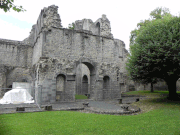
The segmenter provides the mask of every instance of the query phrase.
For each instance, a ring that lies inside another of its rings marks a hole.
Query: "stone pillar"
[[[75,94],[76,88],[75,75],[67,75],[67,80],[65,89],[64,100],[67,101],[75,101]]]
[[[96,80],[95,85],[94,92],[95,90],[95,94],[94,97],[95,95],[95,100],[103,100],[103,78],[100,78]]]
[[[90,87],[89,85],[90,89],[89,87],[90,99],[96,100],[95,99],[96,95],[95,90],[96,76],[95,74],[91,74],[90,77]]]
[[[5,93],[7,91],[1,88],[6,88],[6,70],[4,66],[0,66],[0,98],[1,96],[2,98]]]

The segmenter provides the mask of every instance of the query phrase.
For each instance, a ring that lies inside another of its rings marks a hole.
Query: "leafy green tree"
[[[132,31],[131,30],[130,41],[130,45],[133,45],[136,38],[141,30],[143,30],[144,26],[145,28],[146,26],[150,21],[151,23],[151,20],[156,19],[161,19],[165,16],[167,15],[172,16],[168,8],[157,7],[157,8],[152,11],[151,10],[150,17],[150,18],[146,20],[142,20],[137,24],[137,28]]]
[[[132,31],[131,30],[130,41],[130,45],[133,45],[135,41],[135,40],[137,37],[140,31],[143,30],[144,26],[145,28],[146,26],[150,21],[151,20],[146,20],[142,21],[141,19],[141,22],[137,24],[137,28]]]
[[[131,45],[130,50],[130,54],[128,58],[127,66],[127,70],[128,70],[130,75],[133,80],[140,80],[138,81],[149,79],[157,79],[155,78],[163,79],[166,83],[168,87],[169,93],[169,98],[171,99],[178,98],[178,96],[176,92],[176,83],[177,81],[180,77],[180,45],[180,17],[175,17],[169,14],[168,14],[163,17],[164,18],[158,19],[154,19],[149,22],[142,30],[140,30],[135,40],[133,45]]]
[[[167,15],[171,15],[169,10],[170,9],[166,8],[159,7],[155,9],[150,13],[150,17],[153,19],[161,19],[165,16]]]
[[[143,21],[142,19],[137,25],[137,28],[135,30],[131,31],[130,40],[130,46],[131,46],[135,44],[135,40],[141,31],[144,30],[145,27],[150,23],[151,23],[152,20],[159,19],[163,19],[163,17],[167,15],[172,16],[170,13],[170,12],[168,8],[161,8],[163,7],[159,8],[159,7],[157,8],[152,11],[151,10],[150,17],[150,18],[146,20]],[[141,78],[144,78],[139,81],[137,81],[143,84],[146,84],[151,83],[151,92],[155,91],[153,89],[153,84],[157,83],[158,81],[162,81],[161,79],[153,78],[147,78],[146,76]]]
[[[20,6],[14,5],[14,0],[0,0],[0,9],[3,9],[5,13],[6,12],[9,11],[11,9],[15,10],[13,11],[21,12],[26,11],[25,8],[24,10],[22,6]]]

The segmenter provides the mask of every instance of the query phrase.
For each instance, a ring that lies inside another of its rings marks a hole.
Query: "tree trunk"
[[[178,98],[178,94],[176,92],[176,84],[177,80],[175,79],[169,79],[167,80],[166,81],[167,86],[168,84],[168,88],[169,94],[168,99],[173,100],[177,100]]]
[[[153,83],[151,83],[151,92],[154,92],[153,85]]]

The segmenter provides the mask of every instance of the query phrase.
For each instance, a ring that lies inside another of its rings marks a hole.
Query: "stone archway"
[[[96,98],[94,97],[95,93],[94,90],[96,78],[96,69],[94,65],[95,65],[91,60],[84,58],[80,59],[78,62],[77,60],[76,67],[76,85],[77,83],[78,78],[77,75],[77,69],[80,64],[82,64],[86,65],[86,66],[89,70],[89,76],[87,76],[88,82],[88,92],[86,89],[86,93],[87,91],[89,95],[90,93],[90,98]],[[77,92],[79,87],[78,86],[77,84],[76,86],[76,94]],[[83,81],[83,76],[81,76],[81,77]],[[84,92],[81,94],[85,94]],[[81,82],[82,84],[82,81]]]
[[[81,63],[77,66],[76,71],[76,94],[79,95],[84,95],[85,93],[84,94],[83,89],[84,85],[82,84],[86,83],[86,81],[87,79],[87,86],[89,83],[90,85],[90,80],[89,82],[90,78],[90,70],[89,69],[85,64]],[[82,78],[85,77],[85,74],[87,78],[86,78]],[[88,91],[85,92],[88,93]],[[85,79],[86,79],[85,81],[84,79]]]

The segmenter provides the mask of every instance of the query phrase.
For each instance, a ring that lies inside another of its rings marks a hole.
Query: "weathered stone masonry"
[[[128,88],[128,82],[125,82],[123,76],[125,76],[125,58],[128,52],[125,48],[123,41],[113,38],[111,31],[110,22],[104,14],[103,16],[95,22],[89,19],[85,19],[76,21],[74,30],[62,28],[60,16],[57,11],[58,7],[53,5],[43,9],[40,14],[36,25],[33,25],[30,36],[23,41],[13,41],[1,39],[0,42],[0,48],[2,48],[0,62],[1,67],[0,76],[0,87],[9,87],[12,83],[12,82],[25,80],[30,83],[35,87],[42,86],[42,102],[71,101],[75,101],[75,94],[83,94],[87,92],[90,94],[90,98],[95,100],[112,99],[121,97],[121,92]]]

